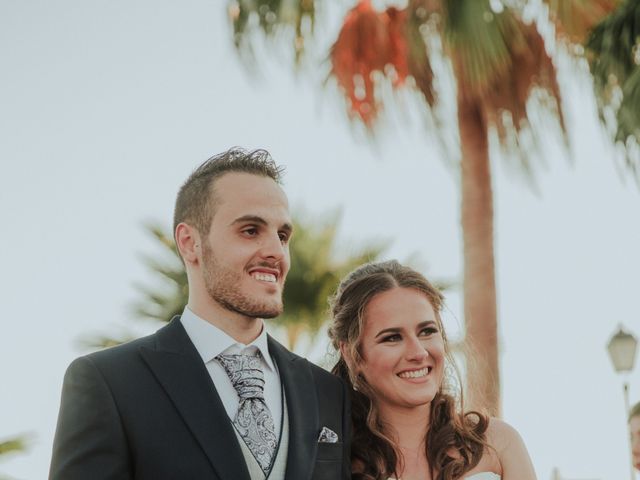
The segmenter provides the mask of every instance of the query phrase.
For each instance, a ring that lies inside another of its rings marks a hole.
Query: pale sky
[[[447,166],[416,109],[392,114],[374,145],[349,126],[334,88],[321,89],[325,73],[315,67],[296,77],[282,51],[268,57],[257,74],[242,67],[232,49],[225,2],[193,0],[183,2],[155,1],[4,0],[0,5],[0,211],[3,236],[0,251],[0,291],[3,316],[0,338],[0,439],[24,432],[34,434],[31,451],[0,461],[0,472],[22,480],[43,479],[47,474],[63,373],[73,358],[86,352],[76,344],[79,337],[95,332],[117,334],[129,326],[140,332],[154,331],[155,325],[131,321],[130,304],[138,298],[133,283],[153,283],[138,256],[161,251],[145,234],[141,223],[152,218],[169,226],[176,192],[191,170],[209,156],[236,145],[267,148],[286,169],[285,188],[294,207],[304,207],[312,219],[340,206],[344,210],[340,236],[343,251],[378,238],[392,242],[386,256],[404,259],[416,252],[428,265],[427,274],[434,278],[461,278],[461,242],[457,172]],[[640,336],[637,298],[640,270],[640,193],[633,181],[623,181],[611,147],[600,132],[588,82],[578,74],[565,71],[562,84],[573,155],[562,151],[554,134],[545,134],[543,161],[537,162],[537,194],[512,169],[508,160],[494,162],[496,252],[502,357],[504,416],[523,435],[541,480],[549,480],[554,466],[567,478],[611,480],[629,479],[628,448],[621,378],[614,373],[604,346],[620,324]],[[459,291],[448,293],[448,324],[455,335],[462,320]],[[327,21],[319,25],[323,48],[340,27]],[[632,402],[640,400],[638,365],[630,378]],[[333,2],[337,19],[352,2]]]

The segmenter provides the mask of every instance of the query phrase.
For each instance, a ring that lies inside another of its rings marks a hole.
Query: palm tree
[[[312,340],[327,321],[327,299],[335,289],[341,277],[356,266],[367,261],[375,260],[383,251],[386,246],[382,243],[370,244],[359,248],[354,252],[342,256],[338,254],[336,234],[339,226],[339,214],[335,213],[325,218],[309,223],[299,220],[304,216],[300,215],[293,219],[295,236],[291,244],[291,267],[284,293],[285,312],[272,322],[285,330],[289,348],[293,350],[302,334],[308,334]],[[156,279],[161,279],[162,286],[152,286],[136,285],[141,297],[133,304],[132,313],[134,318],[166,322],[182,312],[188,300],[188,287],[187,276],[172,237],[167,230],[155,224],[146,224],[145,229],[160,243],[163,252],[161,261],[150,255],[143,256],[143,261]],[[104,348],[116,345],[135,338],[129,333],[118,338],[108,335],[91,334],[79,340],[82,346],[93,348]]]
[[[346,15],[339,35],[330,51],[331,74],[346,97],[349,117],[373,131],[386,99],[382,93],[387,85],[397,88],[409,85],[419,90],[428,111],[437,113],[438,93],[435,87],[435,75],[450,75],[431,68],[434,58],[440,54],[450,63],[457,88],[457,119],[460,142],[461,221],[464,253],[464,283],[463,288],[466,340],[470,351],[483,352],[467,359],[468,398],[472,408],[485,408],[494,415],[500,413],[500,391],[493,230],[493,200],[488,135],[494,130],[502,146],[518,156],[525,170],[530,171],[530,152],[537,142],[536,127],[529,114],[541,107],[556,118],[563,133],[564,125],[555,68],[536,25],[522,20],[529,1],[455,0],[410,0],[404,9],[390,7],[381,12],[374,10],[370,0],[360,0]],[[624,56],[624,74],[619,75],[625,100],[618,110],[618,140],[640,139],[640,86],[638,34],[638,1],[633,0],[544,0],[559,37],[570,44],[584,41],[591,30],[595,29],[588,44],[590,53],[606,53],[591,57],[592,72],[603,79],[596,86],[611,78],[610,57]],[[229,10],[234,29],[234,43],[243,58],[251,49],[251,19],[258,17],[257,27],[268,37],[293,38],[296,66],[300,61],[303,47],[311,42],[319,0],[231,0]],[[611,48],[624,29],[623,49]],[[617,8],[618,12],[600,26],[596,25]],[[607,99],[604,88],[598,88],[598,98]],[[296,33],[285,35],[293,26]],[[612,102],[602,101],[603,108]]]
[[[463,292],[467,343],[472,351],[481,351],[482,355],[467,363],[467,374],[477,388],[469,391],[470,406],[485,407],[493,414],[500,414],[500,395],[493,231],[493,204],[488,140],[490,129],[494,127],[503,145],[518,145],[521,132],[529,129],[527,102],[535,88],[545,91],[551,107],[563,126],[554,67],[545,49],[542,38],[534,26],[524,23],[513,8],[492,9],[490,0],[439,1],[433,0],[412,0],[404,10],[391,7],[382,12],[375,11],[370,0],[361,0],[346,15],[341,31],[331,50],[332,75],[346,96],[350,118],[361,122],[372,131],[383,107],[380,91],[389,83],[396,88],[412,83],[421,93],[426,107],[433,112],[439,101],[432,60],[435,55],[444,54],[451,63],[457,86],[458,123],[461,147],[460,177],[462,194],[461,219],[464,242],[464,269]],[[272,23],[264,32],[270,34],[285,26],[284,2],[258,1],[236,3],[234,26],[242,18],[250,17],[252,9],[263,13],[270,8]],[[236,29],[236,44],[241,47],[247,44],[246,29]],[[440,52],[433,48],[435,39],[445,48]]]

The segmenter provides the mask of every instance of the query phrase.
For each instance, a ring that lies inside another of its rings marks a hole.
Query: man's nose
[[[287,249],[286,245],[282,241],[279,234],[275,233],[276,234],[270,234],[267,236],[263,237],[263,241],[261,245],[260,254],[263,258],[268,259],[273,259],[278,261],[285,257]]]

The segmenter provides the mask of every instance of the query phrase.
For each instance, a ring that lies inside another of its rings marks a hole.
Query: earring
[[[359,385],[361,377],[362,378],[363,378],[361,373],[358,373],[355,377],[353,383],[352,381],[354,391],[359,391],[358,385]]]

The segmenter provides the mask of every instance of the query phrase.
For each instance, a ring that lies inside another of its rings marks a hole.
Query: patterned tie
[[[260,466],[265,475],[269,472],[277,446],[277,440],[275,434],[273,418],[264,399],[264,375],[261,368],[259,356],[242,354],[226,355],[220,354],[216,358],[226,372],[239,396],[239,404],[237,413],[233,422],[235,427]]]

